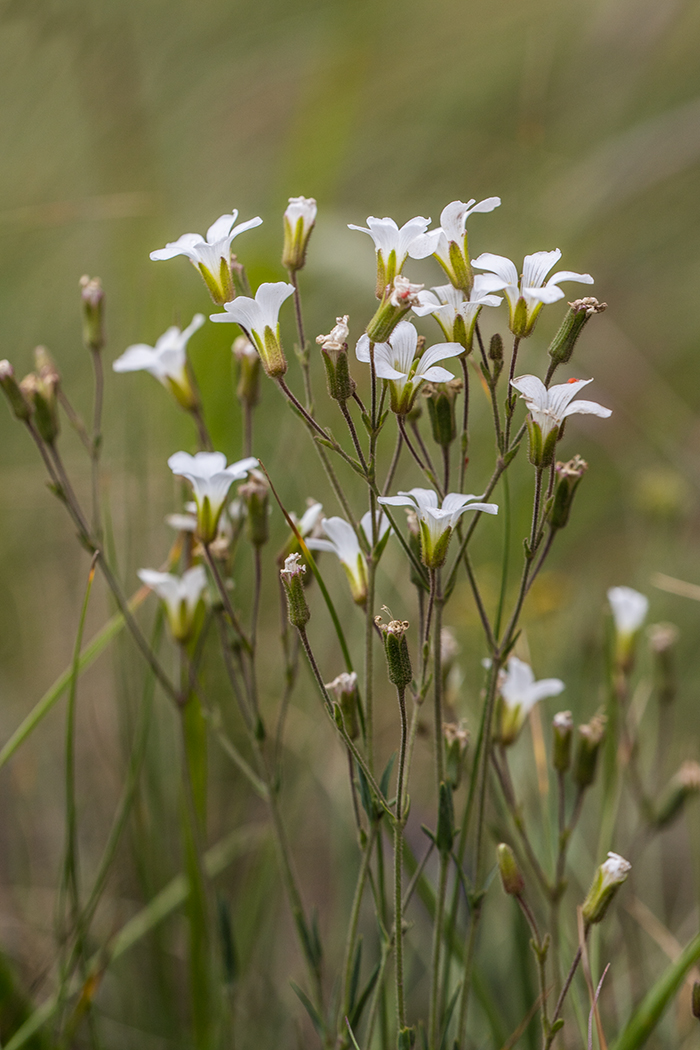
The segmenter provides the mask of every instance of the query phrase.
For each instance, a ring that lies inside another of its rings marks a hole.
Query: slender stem
[[[450,472],[450,451],[448,446],[442,446],[443,468],[443,490],[446,494],[449,490]]]
[[[248,652],[252,652],[252,645],[241,625],[237,615],[232,605],[229,593],[222,578],[215,560],[211,552],[209,544],[202,544],[205,559],[210,570],[224,607],[230,621],[234,629],[239,636],[245,648]]]
[[[546,899],[550,901],[552,894],[552,889],[532,846],[527,833],[522,816],[521,808],[518,804],[510,775],[505,748],[500,746],[500,762],[496,753],[492,750],[491,759],[513,822],[517,830],[528,860]]]
[[[516,402],[516,396],[512,389],[511,384],[515,376],[515,369],[520,341],[520,337],[516,336],[513,343],[506,396],[506,418],[504,444],[505,450],[508,450],[512,419],[513,414]]]
[[[503,552],[501,571],[501,580],[498,605],[494,626],[494,634],[496,638],[500,637],[500,632],[507,589],[510,552],[511,528],[511,514],[509,484],[507,472],[503,478],[504,531]]]
[[[343,970],[343,989],[341,999],[342,1015],[338,1020],[338,1035],[344,1034],[344,1018],[348,1016],[353,1005],[350,1001],[350,993],[359,919],[363,896],[375,843],[377,839],[377,825],[373,824],[369,837],[364,849],[351,909],[345,950]]]
[[[462,367],[463,379],[463,393],[464,397],[463,406],[462,432],[460,446],[460,456],[459,491],[463,492],[466,471],[468,460],[469,438],[469,402],[470,396],[468,363],[467,356],[465,355],[459,359]],[[445,491],[450,491],[446,482]]]
[[[94,394],[93,421],[91,445],[91,469],[93,524],[93,530],[96,536],[100,539],[102,530],[101,521],[99,483],[99,470],[102,439],[101,427],[102,421],[104,380],[102,356],[100,350],[92,350],[91,354],[94,373]]]
[[[261,549],[259,545],[254,545],[254,587],[251,620],[250,639],[251,648],[254,654],[256,649],[257,635],[262,579]]]
[[[195,403],[190,411],[197,430],[199,442],[202,450],[209,451],[213,451],[213,444],[207,427],[204,418],[200,403]]]
[[[551,360],[545,379],[544,384],[545,387],[548,388],[553,377],[554,373],[558,366],[559,362],[557,361]]]
[[[252,456],[253,432],[253,407],[247,399],[243,399],[243,457],[246,458]]]
[[[359,396],[355,390],[352,395],[353,399],[357,404],[363,414],[366,414],[366,410],[364,404]]]
[[[440,963],[444,921],[444,910],[447,882],[447,876],[450,858],[447,852],[441,851],[439,861],[438,888],[433,933],[433,940],[431,966],[431,982],[428,1029],[429,1037],[428,1047],[432,1050],[438,1050],[438,1039],[440,992]]]
[[[298,282],[297,270],[288,270],[289,276],[294,289],[294,299],[296,323],[300,345],[299,358],[302,370],[305,391],[306,407],[309,413],[313,415],[314,407],[310,376],[309,360],[302,313],[301,297]]]
[[[440,570],[434,570],[435,583],[433,648],[434,660],[433,685],[434,699],[435,768],[437,792],[439,797],[441,786],[445,779],[444,760],[442,689],[443,681],[441,639],[443,600],[440,590]]]
[[[579,945],[563,987],[556,1004],[550,1023],[550,1032],[545,1043],[544,1050],[548,1050],[552,1043],[556,1034],[551,1031],[560,1015],[563,1005],[565,999],[582,956],[582,950]]]
[[[337,402],[344,417],[351,435],[358,458],[365,475],[367,472],[367,466],[357,433],[354,423],[348,409],[345,401]]]
[[[428,450],[422,437],[418,423],[415,421],[410,424],[418,447],[431,473],[437,478],[437,472],[432,461]]]
[[[399,430],[394,452],[382,491],[384,497],[389,492],[399,460],[403,441],[401,431]]]
[[[59,386],[57,393],[59,403],[64,410],[68,418],[71,425],[78,435],[81,442],[87,451],[89,455],[92,455],[92,440],[88,433],[82,420],[72,405],[64,390]]]
[[[408,448],[416,463],[425,474],[428,479],[435,488],[441,499],[444,494],[440,485],[434,473],[427,464],[425,464],[409,438],[405,425],[405,420],[403,416],[397,416],[397,421],[403,440]]]
[[[296,397],[288,387],[282,376],[277,376],[277,383],[284,395],[297,410],[310,428],[326,441],[331,440],[328,435]],[[335,447],[335,451],[342,451],[339,446]]]
[[[403,827],[404,820],[403,809],[404,772],[407,740],[407,722],[404,689],[397,689],[401,723],[401,735],[397,776],[396,799],[396,817],[394,825],[394,912],[395,940],[395,968],[398,1026],[400,1032],[405,1026],[404,980],[403,973],[403,902],[402,897]]]
[[[541,1019],[543,1039],[543,1045],[546,1045],[550,1030],[547,1012],[547,1005],[548,991],[546,977],[546,966],[547,944],[542,941],[536,921],[530,908],[523,896],[516,894],[516,900],[522,911],[534,936],[531,943],[537,962],[539,989],[540,989]]]

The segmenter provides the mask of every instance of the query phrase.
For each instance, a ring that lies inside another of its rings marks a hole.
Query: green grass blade
[[[700,933],[686,947],[676,961],[671,964],[658,979],[637,1008],[619,1037],[611,1044],[609,1050],[635,1050],[644,1044],[685,979],[689,971],[700,959]]]

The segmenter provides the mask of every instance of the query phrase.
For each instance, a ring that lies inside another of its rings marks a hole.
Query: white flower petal
[[[503,283],[502,287],[510,285],[518,287],[518,273],[514,263],[505,257],[490,253],[483,253],[477,259],[473,260],[473,266],[490,271],[498,276]],[[490,290],[494,291],[499,289],[492,283]]]
[[[239,212],[235,210],[230,214],[225,214],[219,217],[207,230],[206,239],[210,245],[227,237],[231,229],[235,223]]]

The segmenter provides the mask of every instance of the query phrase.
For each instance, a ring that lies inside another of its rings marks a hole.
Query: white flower
[[[382,298],[386,288],[401,271],[415,240],[425,234],[431,220],[418,216],[406,222],[400,229],[393,219],[370,216],[367,220],[368,228],[361,227],[353,224],[348,224],[348,228],[369,234],[374,241],[377,261],[377,283],[376,292],[377,298]]]
[[[210,315],[213,322],[230,322],[239,324],[254,341],[266,372],[271,378],[281,376],[286,372],[287,366],[280,340],[279,327],[279,313],[281,306],[294,292],[294,285],[284,282],[265,283],[260,285],[254,298],[240,296],[224,305],[225,313]]]
[[[498,514],[498,505],[471,501],[481,499],[473,494],[448,493],[443,499],[442,507],[438,507],[438,497],[434,491],[421,488],[414,488],[407,492],[401,490],[397,496],[379,497],[378,502],[385,505],[412,507],[417,516],[420,530],[422,559],[429,568],[438,569],[445,561],[450,538],[453,530],[462,514],[468,511],[480,511],[491,514]]]
[[[564,279],[592,285],[594,281],[590,274],[581,274],[569,271],[560,271],[551,276],[545,285],[547,274],[561,257],[561,251],[556,249],[552,251],[541,251],[525,257],[520,282],[515,264],[505,257],[489,253],[482,254],[472,262],[474,266],[489,271],[490,291],[504,291],[509,303],[511,331],[518,337],[525,337],[531,334],[536,320],[543,305],[552,303],[564,297],[564,293],[558,286]]]
[[[596,871],[591,887],[582,906],[583,919],[587,927],[602,920],[613,897],[622,884],[626,880],[631,869],[631,864],[621,856],[612,852],[608,852],[607,859]]]
[[[197,404],[197,398],[188,373],[186,347],[191,336],[206,322],[203,314],[196,314],[188,327],[182,331],[176,326],[171,326],[156,342],[155,347],[145,344],[135,344],[130,346],[112,365],[114,371],[120,373],[142,370],[147,371],[173,393],[178,401],[185,409],[190,410]]]
[[[631,588],[624,586],[610,588],[607,592],[607,597],[610,604],[613,616],[616,632],[622,635],[630,635],[636,633],[642,625],[648,613],[649,602],[646,596]]]
[[[537,702],[543,699],[559,695],[565,687],[560,679],[547,679],[535,681],[534,673],[529,665],[515,656],[511,656],[507,663],[507,670],[499,675],[499,690],[501,699],[499,727],[497,733],[499,742],[504,746],[512,744],[517,737],[528,715]]]
[[[142,582],[157,594],[165,604],[168,620],[172,634],[177,641],[184,642],[188,640],[194,627],[195,615],[207,583],[204,566],[198,565],[189,569],[181,576],[165,573],[150,569],[139,569],[138,575]]]
[[[463,292],[451,284],[436,287],[429,291],[421,291],[418,296],[419,304],[413,307],[414,313],[419,316],[433,315],[442,329],[448,341],[459,342],[467,353],[471,350],[473,334],[477,318],[482,306],[497,307],[502,301],[502,297],[488,294],[489,282],[483,275],[476,275],[471,292],[467,299]]]
[[[251,469],[258,465],[258,460],[252,456],[227,466],[226,457],[222,452],[198,452],[194,456],[182,451],[174,454],[168,459],[168,464],[173,473],[186,478],[192,484],[194,497],[197,507],[197,531],[199,539],[205,544],[209,544],[216,538],[218,522],[230,487],[233,482],[244,478]]]
[[[567,383],[557,384],[547,388],[537,376],[525,375],[512,380],[511,385],[520,392],[530,413],[528,428],[530,435],[530,459],[536,466],[547,466],[552,460],[555,446],[559,436],[559,431],[565,419],[574,414],[588,414],[606,418],[612,414],[611,410],[606,408],[595,402],[584,400],[573,400],[578,392],[593,380],[582,380],[570,379]]]
[[[310,538],[306,541],[309,548],[313,550],[327,551],[336,554],[346,572],[354,601],[359,605],[364,605],[367,597],[367,570],[366,561],[355,532],[350,524],[340,517],[323,518],[321,524],[327,540]],[[382,543],[388,536],[390,524],[384,513],[379,512],[377,522],[377,548],[382,549]],[[368,511],[361,520],[360,527],[369,546],[372,540],[371,515]]]
[[[466,225],[469,215],[476,212],[486,213],[492,211],[502,203],[499,197],[490,197],[478,203],[473,199],[466,203],[459,201],[452,202],[443,209],[440,220],[441,224],[438,229],[430,231],[415,239],[410,248],[410,256],[415,259],[422,259],[434,253],[454,287],[460,289],[468,295],[471,290],[473,280],[468,251]]]
[[[396,414],[403,415],[410,411],[420,386],[424,381],[447,382],[454,378],[453,374],[436,364],[447,358],[459,356],[465,350],[461,344],[454,342],[436,344],[423,352],[419,360],[414,360],[417,348],[418,334],[413,324],[404,320],[396,326],[388,342],[375,344],[374,351],[376,377],[390,381],[391,407]],[[357,359],[365,363],[370,363],[370,339],[365,333],[358,342],[356,349]]]
[[[289,198],[289,205],[285,211],[283,219],[284,231],[284,244],[282,258],[282,264],[286,269],[295,271],[303,267],[309,238],[315,223],[317,212],[316,199],[301,197]]]
[[[167,243],[165,248],[150,252],[151,260],[165,260],[180,255],[186,256],[201,273],[214,301],[221,305],[234,297],[235,291],[231,274],[231,243],[239,234],[256,227],[263,222],[259,216],[235,226],[239,211],[234,209],[232,213],[220,216],[207,230],[206,239],[195,233],[184,233],[177,241]]]

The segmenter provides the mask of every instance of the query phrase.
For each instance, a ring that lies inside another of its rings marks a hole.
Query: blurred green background
[[[681,624],[682,724],[696,730],[698,604],[651,587],[653,572],[699,582],[700,346],[700,6],[691,0],[402,0],[229,0],[2,0],[0,7],[0,350],[22,375],[31,368],[34,345],[47,344],[60,365],[65,387],[80,410],[89,412],[92,373],[80,339],[78,278],[99,274],[106,288],[108,329],[104,464],[116,559],[127,590],[135,589],[137,566],[161,563],[170,539],[161,520],[178,502],[165,459],[176,447],[194,449],[191,428],[148,376],[113,376],[108,363],[133,342],[153,343],[168,325],[211,310],[203,286],[184,259],[151,264],[148,252],[236,207],[242,220],[260,214],[265,224],[234,243],[254,282],[280,279],[281,214],[290,195],[316,196],[320,211],[302,284],[308,332],[328,332],[337,314],[350,313],[353,337],[359,336],[373,307],[374,265],[370,239],[346,229],[372,215],[438,217],[446,202],[499,194],[503,207],[470,221],[470,248],[512,256],[559,246],[563,267],[595,275],[594,293],[610,307],[587,328],[569,373],[594,380],[589,396],[614,409],[611,421],[575,420],[568,426],[566,452],[581,452],[591,464],[572,524],[556,550],[525,619],[537,677],[557,674],[570,683],[566,701],[583,720],[596,708],[601,680],[605,588],[624,582],[650,595],[652,618]],[[24,431],[0,407],[0,728],[3,742],[70,659],[88,564],[61,509],[46,491],[40,462]],[[61,714],[56,710],[1,775],[0,941],[40,998],[51,959],[53,891],[62,847]],[[119,787],[141,672],[107,656],[86,675],[81,695],[80,792],[86,865],[100,845]],[[231,893],[254,887],[235,916],[244,963],[250,967],[242,1024],[253,1033],[264,1010],[266,1038],[296,1045],[285,1011],[296,1010],[285,980],[298,964],[292,944],[267,973],[264,947],[286,920],[268,858],[255,854],[232,878]],[[162,710],[149,790],[102,928],[108,932],[178,868],[176,837],[160,820],[167,807],[155,770],[176,744],[168,710]],[[148,993],[133,976],[105,989],[105,1045],[162,1046],[178,1040],[176,1020],[167,1021],[168,979],[151,959],[156,975]],[[217,448],[240,458],[240,419],[232,388],[230,346],[235,329],[208,325],[190,346]],[[261,430],[255,446],[293,507],[312,494],[338,512],[302,439],[290,472],[289,442],[295,425],[269,388],[262,405],[276,423]],[[464,595],[452,615],[461,635],[468,692],[482,654],[471,604]],[[546,309],[520,360],[521,371],[542,372],[543,350],[562,316],[559,305]],[[314,745],[301,710],[293,727],[297,808],[315,779],[304,764]],[[220,834],[251,816],[246,796],[231,794],[229,770],[215,815]],[[326,866],[349,850],[339,837],[320,843],[306,874],[324,902]],[[694,865],[679,879],[679,917],[690,914],[698,883],[697,842]],[[73,434],[65,433],[66,459],[86,494],[89,474]],[[473,488],[478,492],[492,471],[487,439],[472,454]],[[496,594],[497,552],[487,544],[479,552],[487,593]],[[163,853],[138,873],[139,842],[163,842]],[[322,768],[318,780],[345,805],[341,774]],[[431,284],[443,281],[431,260],[406,268]],[[111,611],[100,591],[90,613],[89,634]],[[697,736],[686,735],[676,754],[699,758]],[[526,470],[513,502],[527,522]],[[174,981],[180,980],[176,930],[170,934]],[[387,575],[387,605],[401,600]],[[159,979],[159,1021],[150,1019]],[[314,364],[318,400],[323,384],[318,360]],[[273,535],[280,543],[285,532],[276,516]],[[292,312],[282,322],[292,343]],[[585,291],[567,284],[567,299]]]

